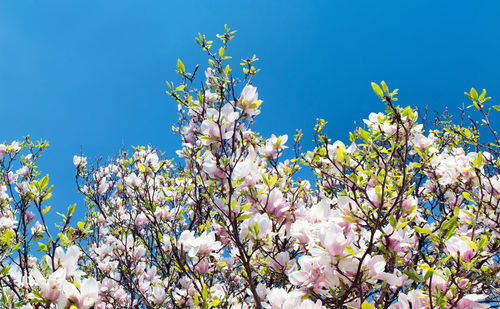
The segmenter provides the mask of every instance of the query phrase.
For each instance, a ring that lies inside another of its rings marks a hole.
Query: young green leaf
[[[378,98],[383,98],[384,96],[383,92],[379,85],[373,82],[371,84],[373,90],[377,95],[378,96],[380,97]]]

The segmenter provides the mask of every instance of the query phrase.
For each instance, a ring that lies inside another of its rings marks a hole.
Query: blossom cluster
[[[74,225],[72,221],[76,205],[71,206],[54,233],[45,220],[50,208],[44,205],[51,195],[48,176],[40,177],[35,163],[48,143],[25,141],[0,144],[0,259],[2,306],[8,308],[315,308],[490,308],[500,302],[500,208],[500,144],[493,129],[493,141],[480,141],[478,126],[455,126],[443,120],[427,131],[416,109],[395,106],[397,90],[390,92],[386,84],[373,84],[374,91],[386,106],[385,112],[373,113],[350,136],[349,142],[333,141],[327,137],[324,120],[317,120],[312,150],[301,152],[300,130],[290,143],[288,135],[262,136],[252,130],[253,121],[260,114],[262,102],[252,80],[258,70],[254,68],[255,57],[242,60],[244,77],[242,81],[233,78],[226,53],[233,32],[226,29],[220,49],[213,53],[212,42],[201,36],[196,40],[210,58],[202,89],[194,89],[196,72],[189,73],[180,59],[176,66],[183,83],[176,87],[168,82],[168,94],[178,103],[179,121],[172,129],[181,136],[182,146],[176,153],[179,159],[169,159],[154,147],[135,147],[104,164],[91,163],[82,154],[74,157],[77,187],[85,198],[87,214]],[[490,129],[485,95],[472,90],[467,95]],[[309,178],[299,177],[307,173],[301,169],[311,170]],[[41,254],[32,252],[37,245]]]

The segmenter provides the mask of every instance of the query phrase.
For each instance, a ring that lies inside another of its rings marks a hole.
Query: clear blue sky
[[[52,144],[39,165],[43,172],[49,173],[54,186],[53,209],[60,210],[75,202],[83,205],[75,190],[72,157],[82,149],[90,159],[101,155],[105,160],[117,153],[122,146],[153,144],[174,158],[180,140],[171,133],[171,125],[176,119],[176,107],[165,93],[165,80],[178,81],[175,72],[176,58],[181,58],[189,69],[199,62],[203,70],[207,65],[206,58],[193,40],[198,31],[214,38],[226,24],[239,32],[228,53],[237,60],[255,54],[262,60],[257,64],[262,70],[254,81],[264,102],[255,129],[267,137],[272,133],[293,135],[297,128],[304,128],[304,141],[309,141],[316,118],[321,117],[329,121],[328,131],[331,138],[346,140],[355,120],[359,123],[371,112],[384,110],[370,89],[370,82],[383,80],[400,89],[400,105],[429,106],[431,110],[449,108],[454,111],[464,102],[463,92],[471,87],[486,88],[497,104],[500,99],[500,1],[344,1],[282,0],[225,1],[191,0],[173,1],[55,0],[21,1],[0,1],[0,67],[1,141],[10,141],[28,134],[37,139],[45,138]]]

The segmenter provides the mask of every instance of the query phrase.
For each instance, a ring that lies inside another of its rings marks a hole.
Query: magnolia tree
[[[181,61],[176,62],[181,84],[167,83],[168,93],[178,104],[179,120],[173,129],[182,138],[182,148],[176,151],[181,160],[174,161],[153,147],[137,147],[104,164],[87,162],[84,156],[74,156],[77,188],[85,198],[87,215],[76,222],[71,221],[76,206],[71,206],[55,229],[48,226],[46,201],[52,196],[49,178],[37,171],[36,162],[48,143],[26,140],[0,144],[0,272],[2,308],[398,308],[486,308],[498,306],[500,298],[500,158],[500,141],[489,120],[490,112],[484,90],[480,95],[473,89],[465,95],[472,101],[471,108],[480,114],[481,122],[463,117],[460,124],[453,124],[445,114],[432,121],[420,119],[415,109],[395,105],[397,90],[391,92],[384,82],[371,85],[386,108],[384,113],[373,113],[350,134],[349,142],[331,141],[324,132],[326,121],[319,119],[315,127],[314,149],[301,153],[300,130],[291,142],[287,135],[263,137],[251,129],[262,104],[252,80],[258,71],[254,66],[256,56],[242,60],[243,73],[239,80],[233,77],[226,52],[233,33],[227,27],[218,49],[201,34],[196,41],[210,58],[201,89],[195,88],[198,66],[190,74]],[[310,179],[300,179],[297,174],[301,169],[310,170]]]

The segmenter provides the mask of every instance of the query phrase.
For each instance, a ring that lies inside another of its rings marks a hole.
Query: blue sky
[[[82,1],[17,1],[0,1],[0,102],[2,111],[0,140],[9,142],[30,133],[34,139],[45,138],[51,144],[39,166],[44,173],[49,173],[54,186],[53,208],[60,211],[73,203],[83,206],[80,196],[76,193],[72,157],[82,149],[89,158],[101,156],[106,159],[118,153],[122,146],[153,144],[172,158],[181,142],[171,132],[171,125],[176,119],[176,106],[165,93],[165,81],[178,81],[175,71],[176,59],[181,58],[189,69],[199,63],[203,70],[207,65],[206,58],[193,39],[199,31],[214,39],[226,23],[238,32],[228,53],[236,60],[255,54],[261,59],[257,65],[262,69],[254,81],[264,102],[254,129],[269,137],[272,133],[294,135],[295,129],[304,128],[304,142],[308,147],[316,117],[321,117],[329,122],[327,131],[330,137],[347,141],[349,131],[371,112],[383,111],[383,106],[371,91],[370,82],[384,80],[393,88],[400,88],[400,105],[429,106],[430,110],[458,109],[466,97],[462,93],[472,87],[487,89],[492,98],[500,98],[500,23],[498,19],[499,1],[336,1],[280,1],[207,1],[197,0],[169,1],[90,0]]]

